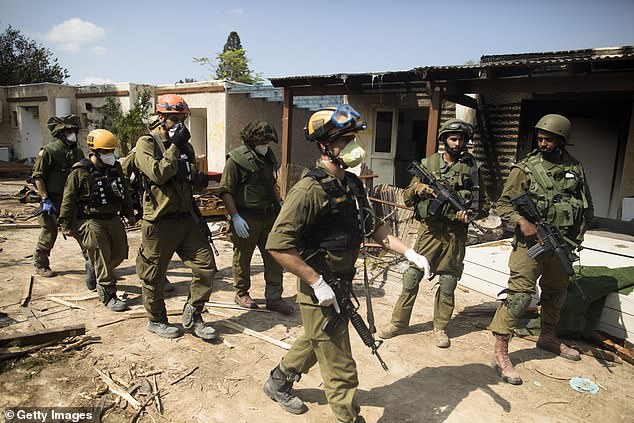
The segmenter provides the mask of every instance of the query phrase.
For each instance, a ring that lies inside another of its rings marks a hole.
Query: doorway
[[[39,119],[39,106],[20,106],[18,109],[19,120],[21,152],[21,159],[32,157],[34,158],[38,156],[40,150],[43,145],[43,141]]]

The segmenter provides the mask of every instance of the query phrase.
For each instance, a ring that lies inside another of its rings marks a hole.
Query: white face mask
[[[101,161],[105,164],[109,166],[113,166],[115,164],[116,158],[114,153],[110,153],[106,154],[101,154],[100,157]]]
[[[263,144],[265,145],[256,145],[254,148],[254,149],[257,153],[261,155],[265,155],[267,153],[268,149],[268,144]]]
[[[66,139],[68,142],[75,143],[77,142],[77,138],[76,133],[72,132],[66,136]]]
[[[175,127],[173,127],[167,131],[169,136],[169,138],[173,138],[174,134],[175,135],[177,128]]]

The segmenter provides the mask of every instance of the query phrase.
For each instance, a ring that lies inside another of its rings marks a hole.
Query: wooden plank
[[[426,157],[433,155],[436,151],[437,139],[437,135],[440,122],[441,109],[442,105],[442,98],[440,88],[432,84],[431,87],[432,91],[431,96],[431,105],[429,109],[428,124],[426,147]]]
[[[86,308],[72,303],[68,301],[63,300],[59,298],[53,297],[49,297],[48,300],[56,303],[70,307],[71,309],[75,309],[86,310]]]
[[[225,92],[225,87],[221,85],[217,86],[190,87],[182,87],[166,88],[156,89],[155,92],[156,95],[171,94],[192,94],[197,93],[220,92]]]
[[[240,332],[259,339],[277,346],[286,350],[290,350],[290,344],[273,338],[243,326],[239,324],[229,320],[222,320],[217,322],[239,332]],[[232,317],[226,314],[207,309],[207,312],[213,315],[219,316],[227,319]]]
[[[76,98],[89,98],[112,97],[118,97],[129,96],[130,92],[127,90],[113,90],[109,91],[104,91],[84,92],[80,92],[75,95]]]
[[[40,228],[40,224],[27,224],[7,223],[1,223],[0,226],[0,230],[5,229],[25,229]]]
[[[6,98],[7,103],[20,102],[43,102],[48,101],[48,97],[46,96],[26,96],[22,97],[10,97]]]
[[[23,291],[22,300],[20,305],[23,307],[27,307],[29,304],[31,299],[33,286],[34,279],[34,275],[30,275],[24,287]]]
[[[4,347],[15,346],[21,346],[39,344],[57,340],[61,340],[73,336],[84,335],[86,331],[84,323],[77,325],[54,328],[19,334],[15,334],[0,336],[0,346]]]
[[[282,147],[281,167],[285,168],[287,164],[291,163],[291,143],[292,131],[293,107],[293,91],[287,87],[283,87],[283,104],[282,127]]]
[[[97,368],[94,370],[99,374],[101,378],[106,384],[111,392],[119,396],[127,401],[135,410],[139,410],[141,408],[141,404],[133,397],[122,387],[115,382],[108,376]]]
[[[27,319],[32,328],[37,331],[40,330],[45,330],[46,328],[41,322],[35,315],[31,309],[27,306],[25,307],[21,307],[21,312]]]

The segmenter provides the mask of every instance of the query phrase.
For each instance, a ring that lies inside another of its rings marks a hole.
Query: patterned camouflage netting
[[[273,125],[263,120],[255,120],[246,125],[244,129],[241,131],[240,136],[242,140],[246,144],[252,144],[257,141],[270,140],[278,144],[278,138],[277,133]]]
[[[69,129],[78,131],[81,126],[80,118],[78,116],[71,114],[60,117],[56,116],[52,116],[47,122],[47,126],[51,133],[54,137],[58,137],[65,130]]]

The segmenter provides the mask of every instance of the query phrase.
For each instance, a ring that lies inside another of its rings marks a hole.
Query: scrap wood
[[[153,377],[153,392],[156,396],[156,400],[155,404],[157,411],[159,414],[163,414],[164,410],[160,394],[159,392],[156,374],[154,374]]]
[[[98,293],[92,293],[83,295],[76,293],[60,293],[56,294],[48,294],[47,297],[50,298],[54,297],[57,298],[64,298],[68,301],[83,301],[88,300],[95,299],[99,298]]]
[[[179,382],[186,378],[195,372],[199,367],[200,366],[196,366],[184,374],[173,381],[170,382],[170,385],[174,385]]]
[[[273,338],[229,320],[222,320],[218,322],[230,328],[238,331],[267,342],[287,350],[290,350],[290,345],[287,343]],[[207,309],[208,313],[214,315],[223,317],[229,319],[232,317],[225,314],[214,311]]]
[[[68,337],[84,335],[86,330],[84,324],[78,324],[80,325],[68,326],[42,330],[26,333],[0,336],[0,346],[22,346],[40,344],[52,341],[56,341],[57,342]]]
[[[139,408],[134,415],[131,420],[131,423],[135,423],[141,414],[145,409],[149,403],[153,401],[155,396],[156,396],[160,393],[156,391],[156,393],[147,398],[145,402],[143,404],[139,404]]]
[[[571,378],[567,377],[564,377],[551,375],[541,371],[539,369],[535,368],[536,371],[540,374],[547,377],[557,380],[567,381]]]
[[[25,317],[34,330],[43,330],[47,329],[45,327],[33,312],[30,308],[31,307],[25,306],[27,307],[21,307],[21,312],[24,317],[25,315]]]
[[[148,317],[145,310],[139,310],[141,311],[136,311],[122,312],[120,318],[99,324],[95,327],[99,328],[122,322],[132,319]],[[182,308],[179,309],[175,308],[167,308],[167,316],[179,315],[183,314],[182,313]]]
[[[14,358],[20,357],[31,353],[55,344],[59,341],[55,340],[49,342],[38,345],[33,345],[25,347],[17,348],[0,348],[0,361],[8,360]]]
[[[623,360],[614,352],[593,347],[582,342],[574,342],[574,348],[582,354],[612,362],[614,362],[618,364],[622,364]],[[528,335],[526,336],[518,336],[518,338],[523,339],[528,341],[537,342],[538,336]],[[481,327],[486,329],[489,327]]]
[[[34,278],[33,274],[32,276],[31,274],[30,276],[24,287],[23,291],[22,300],[20,305],[23,307],[27,307],[31,301]]]
[[[599,345],[611,351],[614,351],[617,355],[630,364],[634,365],[634,353],[625,348],[620,345],[616,344],[615,342],[596,331],[593,331],[591,335],[593,341]]]
[[[140,410],[141,404],[124,389],[115,382],[108,376],[97,368],[95,370],[106,384],[111,392],[123,399],[127,401],[135,410]]]
[[[62,349],[62,352],[66,352],[71,350],[73,349],[77,349],[87,345],[97,343],[101,343],[101,337],[97,336],[93,337],[89,336],[81,336],[80,339],[66,346]]]
[[[0,229],[24,229],[39,228],[42,227],[38,224],[28,224],[8,223],[0,223]]]
[[[86,308],[58,298],[54,297],[48,297],[48,300],[56,303],[70,307],[72,309],[78,309],[86,311]]]
[[[543,406],[550,404],[569,404],[569,401],[563,400],[557,400],[553,401],[547,401],[540,404],[535,408],[540,408]]]
[[[230,309],[234,309],[239,310],[246,311],[263,312],[268,313],[272,312],[270,310],[258,308],[259,309],[248,309],[237,305],[231,304],[227,304],[216,302],[207,302],[204,304],[208,307],[225,308]]]

